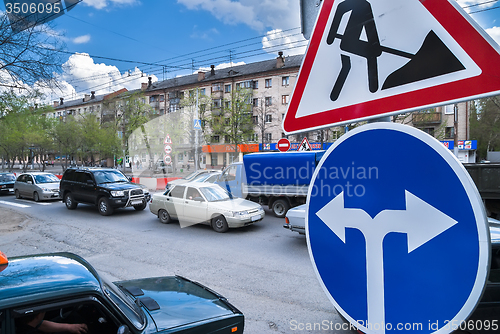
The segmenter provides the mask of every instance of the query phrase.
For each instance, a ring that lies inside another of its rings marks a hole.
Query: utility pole
[[[198,169],[199,158],[198,155],[198,144],[199,146],[198,137],[198,132],[200,131],[193,127],[193,129],[195,137],[195,148],[194,167],[196,172]],[[199,116],[198,107],[199,109],[199,88],[197,88],[196,91],[196,104],[195,108],[194,117],[195,121],[197,121]]]

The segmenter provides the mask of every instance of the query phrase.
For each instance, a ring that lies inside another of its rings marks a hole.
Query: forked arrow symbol
[[[345,228],[352,228],[357,229],[363,233],[366,244],[367,299],[368,321],[372,328],[380,328],[374,332],[385,333],[384,271],[383,256],[383,239],[389,233],[394,232],[407,234],[408,254],[456,224],[458,222],[411,193],[405,190],[406,210],[383,210],[372,219],[363,209],[345,208],[343,192],[338,195],[315,214],[345,243]]]

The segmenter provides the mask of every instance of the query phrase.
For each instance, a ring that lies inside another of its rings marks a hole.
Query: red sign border
[[[291,142],[286,138],[282,138],[278,140],[277,145],[277,149],[281,152],[285,152],[289,150],[290,150],[291,146]],[[287,149],[283,151],[279,148],[281,146],[279,146],[281,141],[286,141],[288,143],[288,147]]]
[[[468,14],[462,14],[461,10],[446,0],[419,0],[423,5],[455,40],[480,68],[482,73],[477,76],[384,98],[373,100],[358,104],[320,112],[312,115],[296,118],[296,114],[308,79],[331,11],[335,0],[323,0],[323,4],[312,36],[302,64],[295,88],[283,124],[284,131],[288,134],[303,131],[352,123],[363,120],[441,105],[452,102],[457,102],[492,95],[500,94],[500,69],[497,65],[500,61],[500,54],[481,32],[477,30],[475,21],[469,21]]]

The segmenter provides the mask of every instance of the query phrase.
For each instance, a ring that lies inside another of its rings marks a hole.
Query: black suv
[[[76,208],[79,202],[97,205],[100,214],[106,216],[112,214],[115,208],[126,207],[132,206],[137,210],[144,210],[150,198],[150,193],[144,186],[133,183],[119,170],[108,168],[70,168],[65,171],[60,183],[60,194],[63,201],[68,209],[72,210]]]

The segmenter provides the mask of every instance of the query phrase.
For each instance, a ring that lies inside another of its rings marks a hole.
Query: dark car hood
[[[141,188],[141,186],[137,184],[133,183],[116,182],[114,183],[100,183],[99,186],[103,187],[110,190],[128,190],[132,189]]]
[[[144,310],[149,313],[154,320],[159,331],[214,318],[222,317],[234,314],[233,310],[223,297],[200,284],[190,281],[179,276],[171,277],[150,278],[118,282],[114,283],[120,286],[136,298],[141,299],[149,297],[155,301],[160,308],[156,310],[151,310],[143,305]],[[136,292],[137,288],[141,289],[144,294],[140,295]]]

